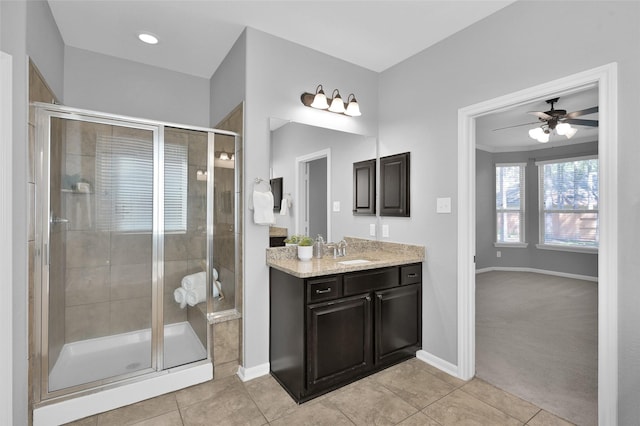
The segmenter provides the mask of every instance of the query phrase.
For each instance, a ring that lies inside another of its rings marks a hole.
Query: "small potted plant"
[[[302,261],[308,261],[312,259],[313,255],[313,246],[314,242],[312,238],[307,236],[301,236],[298,240],[298,258]]]
[[[293,234],[284,239],[284,242],[286,246],[297,246],[301,236],[296,234]]]

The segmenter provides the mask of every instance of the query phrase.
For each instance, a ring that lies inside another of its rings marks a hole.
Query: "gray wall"
[[[79,108],[143,118],[207,127],[209,123],[209,80],[93,52],[72,47],[65,46],[64,97],[65,105]]]
[[[238,105],[245,100],[246,94],[246,31],[243,31],[222,63],[211,77],[209,87],[210,85],[210,126],[214,127],[221,121]]]
[[[534,162],[547,160],[597,154],[598,147],[597,142],[593,142],[531,151],[494,153],[490,154],[476,149],[476,205],[478,210],[476,214],[476,270],[491,267],[515,267],[530,268],[595,277],[598,275],[597,254],[545,250],[536,248],[539,241],[539,224],[538,169]],[[527,248],[494,247],[496,226],[495,221],[495,171],[494,167],[496,163],[517,163],[527,163],[525,171],[525,242],[529,243]],[[495,256],[497,251],[501,252],[502,257]],[[490,235],[490,241],[486,238],[487,230]],[[485,204],[489,199],[489,210]],[[488,174],[490,181],[486,179]]]
[[[426,245],[427,257],[424,270],[423,345],[425,350],[450,362],[457,363],[457,266],[455,261],[457,252],[457,119],[458,109],[612,62],[617,62],[619,67],[619,118],[618,125],[619,221],[620,226],[618,270],[619,302],[619,424],[635,424],[640,416],[640,371],[636,368],[640,355],[640,336],[635,329],[640,321],[640,288],[637,284],[640,268],[637,240],[640,233],[640,188],[637,183],[640,149],[637,142],[640,82],[640,2],[553,2],[553,14],[537,2],[519,1],[392,68],[382,73],[380,81],[380,148],[389,151],[388,146],[400,144],[412,153],[412,163],[421,167],[412,167],[412,218],[398,233],[398,239]],[[540,51],[540,38],[550,37],[577,41],[566,49],[545,49],[543,64],[532,60]],[[453,215],[435,215],[435,198],[444,195],[453,197]]]
[[[63,101],[63,80],[64,62],[64,43],[54,19],[47,1],[27,1],[27,19],[28,23],[27,40],[27,53],[35,64],[40,72],[44,77],[50,88],[61,102]]]
[[[322,158],[309,162],[308,176],[309,180],[309,210],[308,214],[309,220],[309,230],[307,234],[315,239],[318,235],[322,235],[326,242],[327,234],[327,176],[327,158]]]
[[[246,195],[250,193],[251,183],[255,177],[269,177],[269,142],[270,138],[269,117],[276,117],[364,135],[377,135],[378,74],[368,70],[250,28],[246,32],[247,41],[245,133],[244,183]],[[268,289],[268,269],[264,263],[265,250],[268,246],[268,227],[253,225],[249,209],[244,208],[245,249],[244,255],[245,273],[244,314],[243,318],[244,366],[265,368],[268,362],[269,314]],[[300,101],[301,92],[315,90],[316,84],[323,84],[327,90],[340,89],[341,93],[356,93],[363,115],[357,119],[304,107]]]
[[[12,149],[13,171],[12,192],[10,202],[12,206],[12,243],[15,248],[12,254],[12,283],[5,283],[12,286],[12,339],[11,344],[13,360],[12,371],[12,383],[2,385],[8,385],[11,390],[13,409],[12,416],[14,425],[26,425],[28,421],[27,406],[28,378],[27,315],[28,267],[27,234],[27,213],[28,209],[27,192],[27,123],[28,75],[26,42],[27,20],[26,2],[11,2],[1,1],[0,6],[0,49],[12,56],[12,76],[13,80],[11,132],[14,143]]]

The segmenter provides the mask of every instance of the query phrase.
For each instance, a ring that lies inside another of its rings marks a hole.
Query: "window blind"
[[[525,203],[524,195],[525,191],[525,171],[526,163],[512,163],[508,164],[496,164],[496,190],[495,194],[496,198],[496,243],[524,243]]]

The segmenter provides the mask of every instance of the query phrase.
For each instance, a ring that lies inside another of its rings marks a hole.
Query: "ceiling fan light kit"
[[[353,93],[348,96],[346,105],[342,99],[337,88],[332,93],[332,98],[327,98],[324,92],[322,85],[318,85],[314,94],[306,92],[303,93],[300,98],[303,105],[317,109],[326,110],[335,113],[354,117],[361,116],[359,105]]]

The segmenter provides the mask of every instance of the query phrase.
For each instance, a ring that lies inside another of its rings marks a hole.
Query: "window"
[[[120,232],[151,232],[153,220],[153,179],[154,169],[153,140],[98,135],[97,140],[96,157],[97,229]],[[164,156],[165,168],[164,172],[165,186],[164,196],[165,200],[165,232],[186,232],[187,192],[188,151],[186,145],[166,144]]]
[[[524,172],[526,165],[525,163],[515,163],[511,164],[496,164],[496,244],[515,244],[524,244],[525,182]]]
[[[540,215],[540,240],[541,248],[552,246],[588,251],[597,249],[599,240],[598,227],[598,161],[597,156],[584,157],[540,162],[535,163],[539,167]]]

